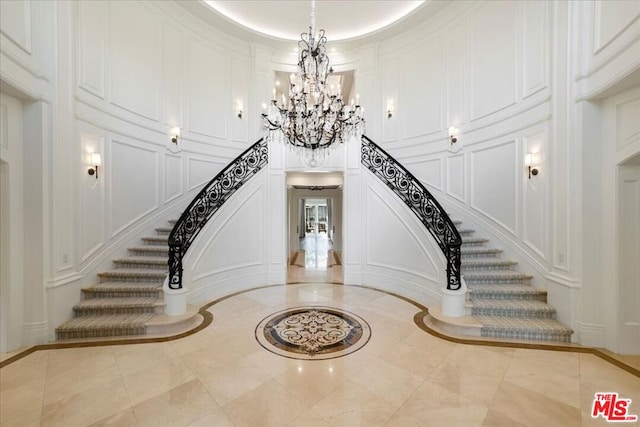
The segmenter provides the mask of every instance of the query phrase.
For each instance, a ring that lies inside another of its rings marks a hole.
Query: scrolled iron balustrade
[[[262,138],[242,153],[213,178],[198,194],[182,214],[172,230],[168,239],[169,249],[169,278],[168,285],[170,289],[176,290],[182,288],[182,260],[193,241],[209,220],[236,191],[253,176],[259,172],[268,162],[268,149],[266,139]]]
[[[461,238],[459,233],[448,215],[437,201],[425,187],[407,170],[391,156],[367,137],[363,135],[361,149],[361,163],[386,184],[414,213],[434,238],[443,252],[447,260],[447,290],[459,290],[461,286],[460,268],[461,262]]]

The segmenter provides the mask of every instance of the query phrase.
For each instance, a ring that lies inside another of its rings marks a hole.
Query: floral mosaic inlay
[[[319,360],[344,356],[357,350],[366,344],[370,337],[370,328],[366,322],[354,314],[333,308],[325,307],[300,307],[282,311],[269,316],[260,323],[256,329],[256,337],[262,346],[269,351],[286,357],[304,359],[314,359]]]

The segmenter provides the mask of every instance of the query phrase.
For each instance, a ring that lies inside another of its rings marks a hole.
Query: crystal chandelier
[[[315,0],[311,4],[311,24],[309,33],[302,33],[298,44],[299,50],[297,72],[290,77],[289,98],[288,103],[284,98],[281,106],[273,99],[266,113],[262,114],[264,126],[269,139],[283,139],[294,148],[308,166],[317,167],[326,159],[328,149],[337,142],[342,144],[345,138],[363,130],[361,128],[364,123],[363,110],[360,105],[345,105],[341,94],[326,86],[328,78],[333,72],[326,51],[326,43],[325,30],[320,30],[316,35],[315,28]]]

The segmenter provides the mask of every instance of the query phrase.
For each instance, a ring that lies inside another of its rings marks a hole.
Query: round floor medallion
[[[361,348],[369,341],[371,334],[370,326],[360,317],[352,313],[336,308],[313,306],[290,308],[273,314],[262,320],[256,329],[256,337],[259,343],[267,350],[279,355],[290,358],[309,360],[322,360],[340,357],[354,352]]]

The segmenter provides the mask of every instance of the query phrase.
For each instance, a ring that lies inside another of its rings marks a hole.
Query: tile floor
[[[640,415],[640,379],[592,355],[573,353],[455,344],[427,334],[413,323],[416,306],[390,295],[370,289],[328,284],[300,284],[258,289],[239,294],[210,307],[215,320],[209,327],[189,337],[164,343],[110,346],[38,351],[0,370],[0,425],[5,426],[67,426],[104,425],[135,426],[482,426],[574,426],[608,425],[603,419],[592,420],[590,411],[595,392],[614,391],[631,400],[630,412]],[[341,308],[357,314],[371,325],[372,339],[359,351],[337,359],[314,361],[288,359],[264,350],[255,339],[255,327],[265,317],[284,308],[315,304]]]
[[[299,249],[304,251],[305,256],[303,260],[299,260],[293,265],[288,265],[287,283],[330,283],[339,284],[343,283],[343,271],[341,265],[328,265],[328,251],[333,248],[328,238],[327,233],[308,233],[304,239],[300,239]]]

